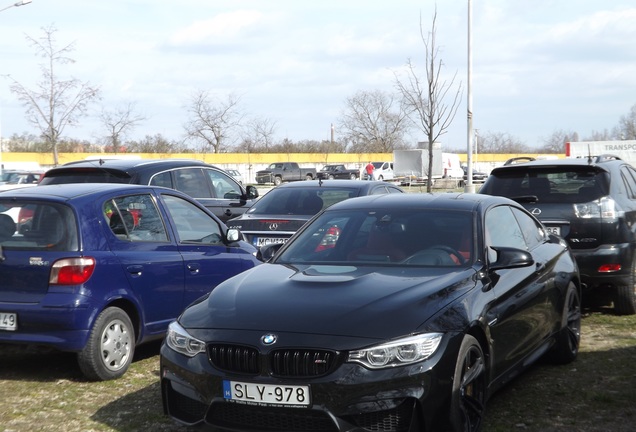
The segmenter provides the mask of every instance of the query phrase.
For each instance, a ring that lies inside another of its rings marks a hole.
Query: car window
[[[480,193],[503,196],[510,198],[518,198],[528,196],[537,196],[538,202],[553,203],[580,203],[589,202],[601,198],[609,193],[609,173],[593,167],[577,166],[564,167],[559,166],[539,169],[523,169],[519,168],[495,171],[489,180],[480,191]]]
[[[127,241],[138,242],[150,241],[157,242],[163,242],[168,241],[168,237],[165,226],[153,199],[150,194],[140,194],[120,197],[106,201],[103,205],[103,214],[112,232],[118,239]]]
[[[276,214],[279,215],[312,215],[317,213],[322,209],[349,198],[358,196],[359,192],[357,189],[351,187],[333,188],[308,187],[303,189],[289,188],[277,188],[272,190],[267,193],[249,209],[245,214],[258,215]]]
[[[636,199],[636,172],[631,168],[624,165],[621,169],[621,173],[622,179],[624,183],[623,184],[626,190],[627,196],[631,199]]]
[[[152,185],[169,188],[176,189],[173,184],[172,178],[171,171],[167,171],[165,172],[159,173],[153,176],[148,184]]]
[[[464,265],[472,260],[474,247],[473,243],[472,216],[471,212],[451,211],[385,211],[381,212],[359,209],[325,212],[299,234],[299,238],[283,251],[276,261],[280,263],[298,264],[321,263],[329,262],[334,265],[378,265],[433,266],[451,266]]]
[[[542,226],[534,219],[526,213],[517,208],[511,207],[511,209],[521,229],[528,248],[531,250],[545,241],[545,233]]]
[[[75,216],[71,208],[64,205],[52,203],[37,203],[26,201],[12,200],[10,201],[0,201],[0,245],[6,250],[17,249],[68,251],[77,251],[79,247],[77,223]]]
[[[498,206],[488,211],[485,217],[485,238],[489,259],[492,262],[496,261],[496,252],[490,248],[491,246],[498,247],[510,247],[527,250],[528,248],[525,238],[521,229],[509,206]]]
[[[173,195],[163,194],[162,197],[165,203],[166,209],[174,222],[179,238],[179,242],[184,243],[222,244],[222,231],[220,226],[215,219],[203,210],[195,205],[179,197]]]
[[[212,196],[209,188],[209,184],[205,175],[200,168],[189,168],[185,169],[181,169],[175,170],[175,189],[185,193],[194,198],[212,198]]]
[[[219,198],[236,200],[241,198],[242,192],[240,186],[232,179],[224,173],[211,169],[205,169],[204,172],[209,178],[213,186],[214,194],[215,197]]]

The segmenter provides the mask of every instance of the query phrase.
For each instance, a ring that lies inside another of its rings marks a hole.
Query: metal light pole
[[[472,29],[472,4],[471,0],[468,0],[468,50],[467,85],[467,180],[465,184],[465,192],[470,193],[475,193],[475,188],[473,184],[473,166],[472,162],[473,136],[472,98]]]
[[[0,8],[0,12],[9,9],[13,7],[17,7],[22,6],[28,4],[32,2],[32,0],[22,0],[8,6],[1,9]],[[2,154],[2,143],[1,122],[1,116],[0,118],[0,175],[1,177],[3,171]]]
[[[0,12],[11,8],[13,7],[17,7],[22,6],[28,4],[32,2],[32,0],[22,0],[20,1],[8,6],[1,9],[0,8]]]

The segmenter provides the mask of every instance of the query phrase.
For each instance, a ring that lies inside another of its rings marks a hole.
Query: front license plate
[[[551,234],[557,235],[560,236],[560,227],[545,227],[547,232]]]
[[[224,399],[228,400],[246,403],[261,405],[310,406],[310,391],[309,386],[276,385],[258,384],[223,380]]]
[[[13,331],[17,330],[17,314],[13,313],[6,313],[0,312],[0,330],[4,330]]]
[[[269,244],[284,243],[289,239],[285,238],[265,238],[257,237],[253,240],[254,246],[259,247],[264,246]]]

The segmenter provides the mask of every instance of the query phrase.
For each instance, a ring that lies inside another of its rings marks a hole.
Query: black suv
[[[615,311],[620,314],[636,314],[636,253],[636,170],[628,163],[615,156],[603,155],[580,159],[538,160],[494,168],[478,193],[504,196],[519,202],[546,225],[549,231],[564,238],[569,244],[577,260],[582,280],[592,291],[587,291],[594,300],[600,295],[613,301]]]
[[[181,191],[196,199],[223,221],[240,216],[255,202],[259,194],[255,186],[243,187],[229,174],[217,167],[195,159],[104,159],[71,162],[49,170],[45,173],[39,185],[75,183],[126,183],[161,186]]]

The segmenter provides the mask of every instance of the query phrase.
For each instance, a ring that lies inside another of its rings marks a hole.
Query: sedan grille
[[[219,369],[234,373],[257,374],[262,372],[271,376],[286,377],[316,377],[325,375],[331,372],[338,364],[339,356],[336,351],[303,349],[283,349],[274,351],[268,354],[261,354],[253,347],[218,344],[209,344],[208,349],[209,359],[212,365]],[[268,365],[264,371],[261,365]]]
[[[318,350],[277,350],[272,353],[270,360],[272,374],[276,376],[289,377],[312,377],[321,376],[327,374],[334,365],[337,356],[335,352]]]
[[[229,345],[214,345],[210,344],[208,347],[208,354],[210,362],[217,368],[227,371],[241,373],[258,374],[260,371],[260,357],[258,352],[255,348],[249,347]]]

